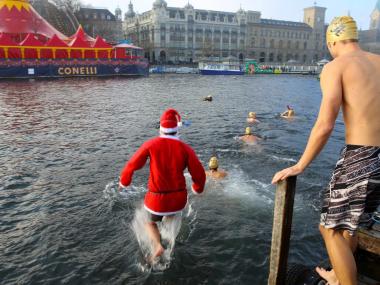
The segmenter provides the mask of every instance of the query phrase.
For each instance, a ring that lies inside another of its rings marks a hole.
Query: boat
[[[76,33],[70,37],[59,32],[36,12],[28,0],[0,0],[0,78],[33,78],[101,76],[144,76],[148,74],[148,62],[143,56],[143,49],[132,44],[123,42],[118,44],[112,45],[99,36],[93,38],[86,34],[80,25]]]
[[[199,65],[199,73],[203,75],[244,75],[245,71],[243,66],[238,63],[206,63],[200,62]]]

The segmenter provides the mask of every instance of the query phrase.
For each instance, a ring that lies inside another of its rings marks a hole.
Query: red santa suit
[[[203,192],[206,178],[204,169],[192,148],[180,140],[177,136],[167,135],[162,135],[146,142],[141,146],[127,163],[121,173],[120,178],[120,186],[125,187],[131,183],[134,171],[142,168],[145,164],[148,158],[150,159],[150,174],[148,184],[148,191],[145,197],[144,206],[150,213],[161,216],[174,214],[180,211],[186,206],[187,198],[186,182],[183,172],[187,168],[193,180],[192,189],[194,193],[199,194]],[[178,121],[180,118],[177,112],[172,109],[168,109],[163,115],[160,122],[160,128],[162,133],[172,133],[178,131]]]

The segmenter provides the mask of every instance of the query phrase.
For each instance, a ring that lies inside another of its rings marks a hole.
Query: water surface
[[[266,284],[268,268],[275,188],[269,183],[275,171],[293,164],[303,151],[311,128],[317,114],[321,97],[319,83],[314,76],[242,76],[238,77],[186,75],[159,75],[136,79],[70,79],[46,81],[0,81],[0,177],[0,279],[6,284]],[[220,167],[229,172],[228,179],[219,183],[208,183],[204,195],[197,197],[189,195],[192,212],[184,217],[169,268],[165,270],[150,270],[142,266],[142,255],[131,227],[131,221],[145,194],[148,174],[148,166],[135,173],[132,192],[123,196],[115,194],[115,183],[125,162],[145,140],[158,135],[157,124],[162,112],[169,107],[177,108],[185,119],[191,120],[191,127],[181,129],[181,138],[194,148],[205,166],[215,150],[219,158]],[[321,194],[328,181],[343,142],[343,124],[339,118],[334,132],[324,151],[305,173],[298,178],[290,260],[309,265],[315,265],[327,256],[317,229]],[[243,133],[246,126],[245,119],[249,111],[256,111],[261,122],[252,130],[264,139],[256,146],[244,146],[235,138]],[[295,108],[296,118],[290,122],[278,117],[288,103]],[[213,102],[201,101],[207,95],[213,95]]]

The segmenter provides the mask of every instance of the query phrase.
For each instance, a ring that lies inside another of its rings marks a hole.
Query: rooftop
[[[261,24],[272,25],[284,26],[295,27],[311,28],[310,26],[302,22],[297,22],[280,20],[266,19],[261,19]]]

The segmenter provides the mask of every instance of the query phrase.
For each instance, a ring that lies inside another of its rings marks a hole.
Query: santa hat
[[[160,130],[164,133],[173,133],[178,131],[178,127],[182,125],[181,118],[178,112],[174,109],[167,109],[162,115],[160,121]]]

